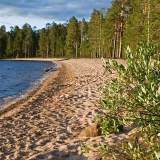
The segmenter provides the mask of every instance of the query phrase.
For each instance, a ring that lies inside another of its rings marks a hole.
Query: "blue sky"
[[[108,9],[111,5],[111,0],[0,0],[0,26],[4,25],[6,26],[6,30],[9,31],[11,26],[13,27],[17,25],[21,28],[26,22],[32,26],[36,26],[38,30],[44,27],[45,27],[46,23],[52,23],[53,21],[56,23],[64,23],[68,20],[73,16],[75,16],[80,21],[83,17],[84,18],[88,21],[94,8],[98,10],[102,8]]]

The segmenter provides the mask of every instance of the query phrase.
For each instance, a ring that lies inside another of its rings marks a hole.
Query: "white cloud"
[[[37,26],[37,28],[45,27],[46,22],[52,23],[51,22],[61,23],[65,22],[71,18],[73,16],[74,16],[79,20],[83,19],[84,17],[87,21],[88,20],[90,16],[92,11],[94,8],[98,10],[101,8],[107,8],[111,6],[110,2],[112,1],[110,0],[98,0],[100,1],[94,0],[43,0],[0,0],[1,1],[0,10],[0,26],[4,24],[7,28],[8,31],[10,26],[13,26],[18,25],[20,28],[24,23],[28,23],[32,26]]]

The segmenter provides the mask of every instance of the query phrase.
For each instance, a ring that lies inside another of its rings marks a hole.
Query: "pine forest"
[[[45,27],[39,30],[36,30],[36,26],[32,27],[26,23],[20,28],[16,26],[10,28],[10,31],[6,32],[6,29],[4,25],[0,27],[0,58],[22,58],[35,57],[46,58],[55,57],[78,58],[97,58],[101,57],[110,58],[125,58],[124,51],[127,46],[130,46],[133,51],[135,49],[137,44],[141,41],[146,42],[152,44],[156,47],[156,53],[160,52],[160,5],[159,0],[113,0],[110,8],[106,10],[105,8],[98,9],[93,9],[89,21],[87,21],[83,18],[80,22],[74,16],[69,19],[66,23],[62,24],[57,24],[54,22],[51,24],[47,23]]]

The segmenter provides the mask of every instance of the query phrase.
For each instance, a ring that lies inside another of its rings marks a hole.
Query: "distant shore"
[[[69,58],[12,58],[14,59],[10,58],[12,59],[0,59],[1,60],[21,60],[28,61],[26,60],[33,61],[58,61],[69,60]]]
[[[103,74],[102,59],[72,59],[68,60],[54,59],[26,59],[17,59],[20,60],[42,60],[53,61],[57,63],[58,67],[56,71],[52,73],[36,91],[30,94],[25,98],[20,100],[15,103],[5,107],[3,111],[0,111],[0,134],[2,138],[0,140],[0,159],[25,159],[29,160],[38,159],[48,159],[65,160],[74,159],[87,160],[85,159],[93,160],[96,156],[93,152],[83,157],[81,148],[79,147],[81,143],[85,144],[90,143],[106,142],[114,143],[114,136],[111,138],[105,139],[101,136],[95,137],[83,137],[79,138],[78,136],[82,130],[93,124],[93,116],[97,113],[98,101],[100,97],[100,90],[103,85],[103,81],[106,77]],[[119,63],[124,63],[121,59]]]

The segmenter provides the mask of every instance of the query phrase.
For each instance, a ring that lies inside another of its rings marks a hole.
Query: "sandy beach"
[[[51,74],[37,90],[29,95],[25,98],[20,100],[13,104],[11,104],[0,111],[0,159],[3,160],[97,160],[100,158],[98,153],[94,151],[98,142],[103,142],[111,144],[116,143],[118,140],[127,135],[124,133],[117,135],[112,134],[105,138],[103,136],[89,137],[79,135],[85,128],[93,124],[93,117],[98,111],[98,101],[100,97],[100,89],[103,85],[105,78],[103,74],[103,63],[101,59],[73,59],[60,61],[60,60],[53,59],[58,65],[57,70]],[[82,150],[80,144],[92,145],[92,151],[84,155],[82,154]],[[48,61],[52,59],[44,59]]]

